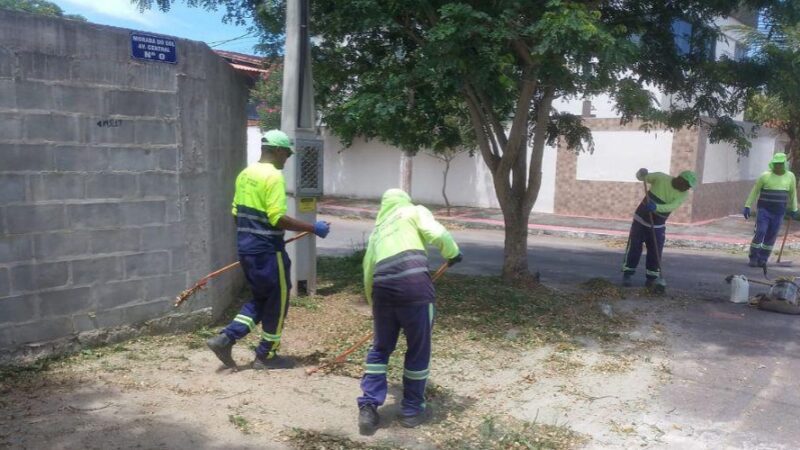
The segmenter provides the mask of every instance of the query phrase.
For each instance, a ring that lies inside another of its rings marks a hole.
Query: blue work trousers
[[[401,329],[406,336],[407,350],[405,356],[403,380],[403,397],[401,405],[401,415],[412,416],[422,413],[425,408],[425,388],[429,374],[429,366],[431,354],[431,336],[433,323],[434,305],[430,303],[413,305],[378,305],[373,307],[374,327],[373,343],[366,357],[366,370],[361,382],[362,396],[357,399],[359,408],[368,403],[380,407],[387,397],[387,366],[391,355],[395,348]]]
[[[647,247],[646,264],[646,279],[657,279],[660,275],[659,259],[658,255],[663,255],[663,248],[665,240],[665,226],[654,228],[656,241],[653,240],[653,233],[649,227],[634,220],[631,226],[625,256],[623,267],[623,272],[630,274],[635,273],[643,251],[643,246]]]
[[[755,233],[750,246],[749,257],[750,261],[755,263],[762,264],[766,263],[771,253],[779,232],[781,223],[783,219],[785,211],[779,211],[771,212],[764,208],[760,208],[757,213]]]
[[[240,255],[240,263],[251,289],[253,298],[243,306],[235,318],[222,332],[234,341],[238,341],[255,329],[260,322],[262,330],[260,345],[256,348],[256,355],[263,357],[273,357],[280,346],[281,336],[289,305],[290,275],[290,260],[284,252],[254,254],[252,255]]]

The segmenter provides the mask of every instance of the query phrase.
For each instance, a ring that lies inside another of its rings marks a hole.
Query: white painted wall
[[[595,143],[595,150],[592,154],[582,153],[577,156],[577,180],[624,182],[638,182],[635,177],[636,170],[643,167],[652,172],[656,171],[669,173],[670,169],[673,136],[672,132],[661,131],[648,133],[641,131],[596,131],[592,133]]]
[[[324,165],[324,191],[326,195],[365,198],[379,198],[386,189],[399,186],[400,150],[375,140],[371,141],[357,140],[350,148],[344,149],[338,139],[326,132],[324,136],[325,146]],[[498,208],[491,175],[479,154],[470,157],[465,152],[453,160],[448,178],[447,194],[452,205]],[[444,204],[441,192],[444,163],[433,157],[421,152],[413,159],[412,190],[411,194],[415,201],[438,204]],[[543,158],[543,179],[538,200],[533,211],[552,213],[554,209],[556,148],[546,148]]]
[[[260,152],[261,139],[263,135],[259,127],[257,126],[247,126],[247,165],[256,162],[260,159],[261,150]]]
[[[772,130],[763,128],[758,137],[752,141],[752,146],[748,156],[738,156],[733,145],[725,142],[714,144],[706,142],[706,149],[702,180],[703,184],[757,179],[759,175],[768,169],[768,163],[776,151],[783,151],[778,139],[778,135]]]

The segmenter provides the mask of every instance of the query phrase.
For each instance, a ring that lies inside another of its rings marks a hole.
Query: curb
[[[552,225],[529,224],[528,234],[532,236],[546,236],[621,242],[627,242],[628,232],[619,230],[585,229],[576,229],[567,227]],[[725,242],[688,238],[680,234],[672,234],[672,238],[668,233],[665,245],[676,248],[746,251],[749,247],[749,239],[741,242]],[[320,205],[318,213],[340,217],[353,217],[374,220],[378,214],[374,211],[362,208],[333,205]],[[504,230],[504,226],[482,219],[454,218],[443,216],[436,216],[436,219],[442,222],[457,225],[469,229]],[[795,250],[800,249],[800,242],[787,242],[786,249]]]

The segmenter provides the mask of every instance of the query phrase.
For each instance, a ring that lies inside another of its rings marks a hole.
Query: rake
[[[316,367],[310,368],[306,370],[306,375],[311,375],[327,367],[343,363],[347,357],[366,343],[373,337],[374,332],[370,332],[361,338],[354,344],[350,347],[337,355],[333,359],[321,364]],[[432,277],[432,281],[434,282],[442,276],[449,266],[446,260],[437,270]]]
[[[174,305],[175,309],[183,303],[200,290],[206,287],[207,283],[213,278],[225,272],[238,266],[241,262],[237,261],[208,274],[199,280],[189,288],[181,292],[176,298]],[[312,233],[307,231],[298,234],[284,242],[286,244],[302,238]]]

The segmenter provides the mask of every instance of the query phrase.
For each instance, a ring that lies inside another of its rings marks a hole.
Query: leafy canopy
[[[60,17],[75,20],[86,21],[86,18],[80,15],[64,14],[63,10],[56,4],[45,0],[0,0],[0,9],[6,9],[56,17]]]

